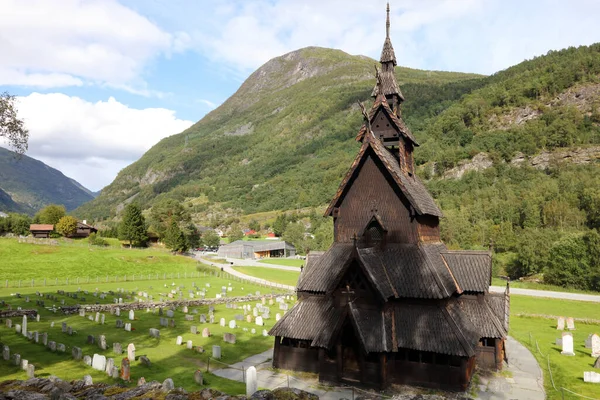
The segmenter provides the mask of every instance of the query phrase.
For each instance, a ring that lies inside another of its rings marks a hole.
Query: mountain
[[[374,84],[374,60],[363,56],[352,56],[338,50],[310,47],[289,53],[271,60],[254,72],[228,100],[186,131],[161,140],[139,160],[121,171],[115,180],[95,199],[76,210],[77,215],[98,219],[114,216],[129,201],[134,199],[147,209],[156,199],[171,198],[181,200],[192,199],[198,210],[217,205],[222,208],[241,209],[244,213],[309,206],[320,206],[330,199],[358,147],[353,137],[360,126],[362,117],[356,101],[368,101]],[[398,67],[396,73],[407,99],[406,112],[427,114],[438,112],[465,93],[480,85],[481,75],[419,70]]]
[[[59,171],[39,161],[25,155],[19,157],[13,152],[0,147],[0,211],[22,212],[32,214],[47,204],[62,204],[69,211],[94,198],[91,192],[76,181],[66,176]]]

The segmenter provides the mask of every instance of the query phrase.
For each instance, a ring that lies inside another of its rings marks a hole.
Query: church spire
[[[386,38],[389,38],[390,26],[390,18],[389,14],[390,10],[389,3],[388,1],[386,11],[387,12],[386,25]]]

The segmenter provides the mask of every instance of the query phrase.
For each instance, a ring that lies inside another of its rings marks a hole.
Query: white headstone
[[[588,371],[584,372],[584,382],[589,383],[600,383],[600,373],[599,373],[592,371]]]
[[[27,337],[27,315],[23,315],[23,319],[21,328],[21,332],[24,337]]]
[[[131,323],[125,323],[125,328],[124,326],[125,331],[126,331],[130,332],[131,330]]]
[[[281,314],[279,313],[277,313],[275,317],[275,320],[278,321],[281,319]]]
[[[567,329],[570,330],[575,330],[575,326],[573,317],[568,317],[566,321],[567,325]]]
[[[129,319],[131,320],[135,320],[135,315],[133,310],[130,310],[129,313]]]
[[[186,348],[188,349],[192,349],[193,345],[192,340],[188,340],[186,343]]]
[[[249,397],[253,395],[257,390],[258,389],[257,374],[256,368],[253,365],[246,370],[246,396]]]
[[[268,331],[265,329],[263,329],[262,334],[265,338],[266,337],[268,336]]]
[[[600,336],[597,334],[593,334],[591,338],[591,356],[595,358],[600,356]]]
[[[563,316],[559,316],[561,317],[558,317],[557,326],[557,330],[564,330],[565,328],[565,318]]]
[[[217,345],[213,345],[212,348],[212,357],[216,359],[220,359],[221,357],[221,347]]]
[[[264,325],[263,320],[264,319],[260,316],[257,316],[255,320],[255,324],[258,326],[262,326]]]
[[[228,325],[230,329],[235,329],[236,327],[236,321],[234,320],[230,320]]]
[[[132,363],[135,359],[135,346],[133,343],[129,343],[127,349],[128,358]]]
[[[562,337],[562,350],[561,354],[566,355],[573,356],[575,355],[573,351],[573,337],[571,333],[567,332],[563,332]]]
[[[225,318],[221,318],[220,321],[220,325],[221,327],[225,327],[226,326],[226,322]]]
[[[105,371],[106,363],[106,357],[102,355],[96,354],[94,354],[92,361],[92,368],[93,368],[100,371]]]
[[[177,336],[176,341],[176,345],[178,345],[178,346],[182,344],[182,340],[183,340],[182,336]]]

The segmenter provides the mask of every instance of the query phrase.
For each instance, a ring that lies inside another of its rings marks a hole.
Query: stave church
[[[507,335],[510,301],[508,285],[504,293],[489,293],[493,261],[489,251],[449,251],[440,238],[439,220],[444,216],[415,172],[413,153],[419,144],[402,119],[401,107],[404,98],[394,74],[397,62],[389,34],[390,25],[388,4],[385,39],[372,95],[374,102],[370,110],[362,109],[365,120],[355,139],[362,145],[325,213],[334,220],[334,243],[327,251],[309,254],[297,287],[298,303],[279,320],[269,333],[275,337],[273,364],[275,368],[313,372],[324,382],[358,384],[384,388],[392,384],[404,384],[453,390],[466,390],[476,368],[500,370],[506,357],[505,340]]]

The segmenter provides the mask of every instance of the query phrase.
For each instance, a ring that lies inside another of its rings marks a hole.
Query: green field
[[[259,262],[267,264],[278,265],[288,266],[299,267],[303,266],[305,264],[305,260],[299,259],[276,258],[275,258],[271,259],[264,259],[259,261]]]
[[[100,249],[105,260],[112,260],[112,270],[105,267],[106,274],[131,274],[130,267],[139,265],[156,266],[154,270],[172,274],[172,278],[134,281],[75,283],[53,287],[0,288],[0,298],[13,308],[37,308],[41,316],[40,322],[29,319],[28,331],[48,332],[50,340],[65,344],[67,348],[66,354],[52,353],[41,344],[35,344],[14,331],[14,324],[21,324],[22,318],[13,318],[13,328],[9,330],[4,322],[0,325],[0,343],[10,346],[11,354],[17,353],[36,366],[36,376],[43,377],[54,375],[66,380],[79,379],[89,373],[95,382],[118,383],[102,372],[96,371],[82,362],[72,360],[71,351],[73,346],[81,347],[84,355],[103,354],[114,359],[118,367],[125,355],[112,354],[112,342],[120,342],[125,350],[128,343],[135,343],[137,356],[147,355],[152,363],[152,367],[144,367],[137,360],[131,363],[131,386],[143,375],[147,381],[153,380],[162,381],[171,376],[177,385],[189,390],[198,390],[202,388],[194,383],[193,374],[196,369],[206,371],[212,345],[219,344],[222,349],[222,363],[232,364],[272,347],[273,339],[262,335],[262,330],[271,328],[275,322],[276,306],[271,306],[271,319],[266,319],[263,327],[245,321],[237,321],[238,327],[234,329],[219,326],[219,319],[232,320],[236,314],[243,314],[240,302],[237,309],[228,309],[225,304],[215,306],[215,324],[203,324],[199,322],[199,314],[208,314],[208,306],[190,306],[190,313],[196,308],[195,321],[186,321],[181,310],[175,311],[176,328],[160,327],[158,313],[137,310],[131,333],[115,327],[117,318],[127,322],[127,312],[123,312],[120,317],[106,313],[105,326],[76,315],[66,316],[59,312],[51,313],[52,304],[60,307],[63,300],[65,305],[101,303],[113,303],[114,298],[122,297],[124,302],[137,301],[138,292],[146,292],[157,300],[180,287],[185,299],[190,297],[188,291],[194,287],[206,290],[206,298],[215,298],[223,286],[232,287],[229,297],[260,293],[267,296],[275,291],[228,276],[217,277],[219,270],[204,266],[197,272],[195,261],[182,257],[175,257],[158,250]],[[38,272],[38,255],[50,263],[52,255],[60,257],[55,263],[64,276],[72,276],[86,270],[86,265],[101,265],[94,257],[99,253],[78,245],[51,247],[52,251],[44,251],[51,246],[22,244],[6,239],[0,242],[1,250],[20,265],[20,273],[29,276]],[[232,394],[243,394],[246,388],[243,384],[220,378],[210,373],[205,373],[205,387],[211,387]],[[26,373],[9,362],[0,361],[0,376],[4,379],[26,379]],[[108,348],[105,352],[95,345],[87,344],[88,334],[96,337],[101,334],[106,336]],[[209,338],[191,334],[191,325],[197,325],[199,332],[207,326],[213,335]],[[35,301],[43,298],[35,296],[38,291],[43,295],[50,294],[58,297],[56,301],[44,298],[45,308],[37,307]],[[185,348],[186,340],[192,340],[195,346],[201,346],[207,351],[203,354]],[[78,333],[70,337],[60,329],[62,321],[73,327]],[[124,293],[107,294],[105,300],[92,295],[96,290],[100,293],[122,289]],[[236,345],[223,342],[225,332],[236,334]],[[180,270],[187,268],[186,277],[168,271],[170,264]],[[78,299],[58,294],[57,289],[78,293]],[[148,333],[150,328],[160,329],[160,339],[151,338]],[[146,262],[149,254],[166,260],[155,264]],[[214,360],[210,360],[210,370],[225,367]],[[184,346],[176,346],[175,342],[178,335],[183,336]],[[7,267],[2,256],[3,270]],[[18,273],[11,266],[10,273]],[[195,288],[194,297],[199,298]],[[170,259],[178,260],[171,264]]]
[[[236,266],[234,269],[244,274],[251,276],[256,277],[267,280],[273,282],[281,283],[287,285],[296,286],[300,273],[298,272],[265,267],[245,266],[240,267]]]

